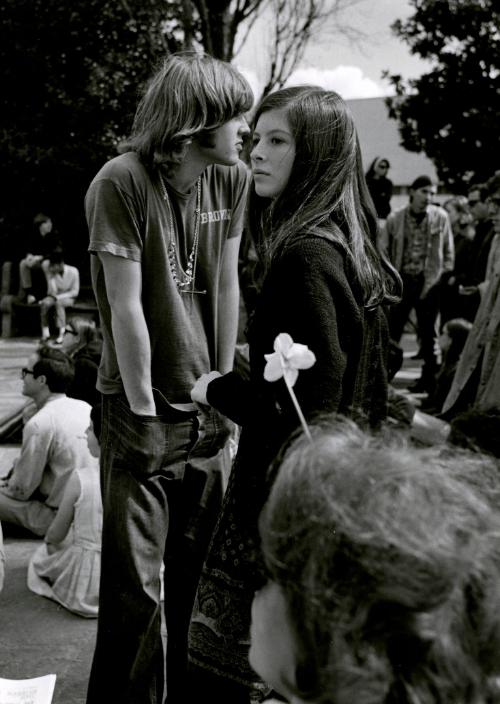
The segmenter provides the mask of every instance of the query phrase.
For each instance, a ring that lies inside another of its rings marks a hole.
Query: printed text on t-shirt
[[[201,213],[201,224],[204,224],[212,222],[227,221],[231,220],[232,209],[224,209],[222,210],[210,211]]]

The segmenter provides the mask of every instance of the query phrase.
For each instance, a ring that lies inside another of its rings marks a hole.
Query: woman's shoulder
[[[312,234],[306,233],[298,235],[290,245],[286,248],[282,258],[284,264],[291,262],[298,264],[302,263],[304,267],[310,268],[312,267],[317,268],[321,271],[344,271],[346,264],[346,257],[347,253],[345,248],[340,241],[340,237],[336,237],[334,232],[325,232]]]
[[[268,284],[269,288],[274,292],[278,286],[288,290],[302,287],[302,293],[306,290],[313,292],[315,296],[320,296],[320,291],[335,291],[335,297],[338,304],[342,298],[360,304],[362,294],[357,283],[357,278],[350,262],[350,258],[344,246],[333,238],[316,235],[306,234],[289,245],[284,253],[271,269]]]

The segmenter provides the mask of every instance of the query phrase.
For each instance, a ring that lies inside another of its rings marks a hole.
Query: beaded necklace
[[[177,231],[174,222],[174,215],[172,207],[162,175],[160,173],[160,182],[162,190],[162,196],[167,205],[167,214],[171,237],[168,248],[168,260],[173,279],[178,289],[182,293],[205,293],[194,290],[194,281],[196,273],[197,257],[198,253],[201,207],[201,176],[197,180],[196,186],[197,192],[196,201],[193,245],[187,261],[186,271],[184,271],[180,262],[180,258],[177,253],[176,236]],[[192,290],[188,291],[186,288],[192,284]]]

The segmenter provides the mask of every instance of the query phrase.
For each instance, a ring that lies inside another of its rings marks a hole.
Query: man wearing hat
[[[409,205],[389,215],[381,234],[381,244],[392,263],[401,275],[403,282],[403,294],[401,302],[392,308],[389,321],[391,336],[395,342],[399,343],[412,308],[416,311],[417,327],[423,361],[421,378],[416,382],[413,391],[428,392],[432,387],[435,373],[438,365],[437,322],[439,307],[439,286],[442,275],[454,268],[454,247],[452,231],[447,212],[442,208],[431,203],[436,193],[436,186],[427,175],[417,177],[410,187]]]

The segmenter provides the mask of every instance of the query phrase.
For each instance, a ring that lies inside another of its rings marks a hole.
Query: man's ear
[[[39,382],[40,385],[47,385],[47,379],[46,375],[42,374],[36,377],[36,381]]]
[[[202,130],[193,136],[193,141],[199,148],[206,149],[212,149],[216,146],[215,130],[213,129],[211,130]]]

